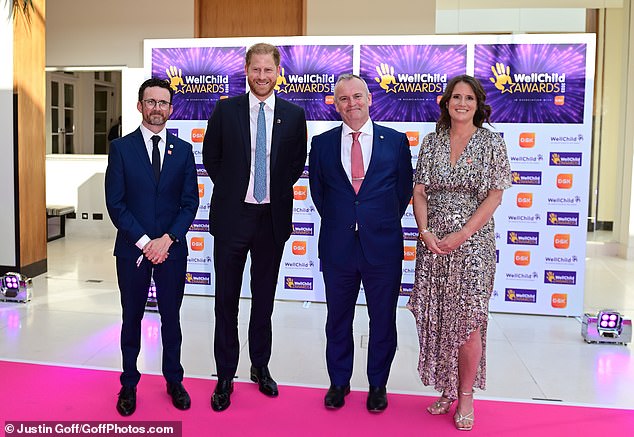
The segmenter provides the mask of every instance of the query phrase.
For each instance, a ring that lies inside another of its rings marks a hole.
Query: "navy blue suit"
[[[270,183],[270,203],[257,205],[245,203],[251,169],[251,148],[249,96],[245,94],[232,98],[218,101],[208,123],[203,145],[203,163],[214,185],[210,211],[210,232],[214,237],[215,303],[214,355],[219,379],[230,379],[234,377],[239,362],[238,309],[243,275],[247,254],[251,256],[251,312],[249,322],[248,340],[251,363],[256,367],[267,367],[271,354],[272,334],[271,319],[280,263],[285,243],[291,235],[292,227],[293,186],[301,175],[305,166],[307,139],[305,114],[303,108],[279,98],[275,100],[271,145],[270,167],[266,173]]]
[[[167,132],[166,139],[166,148],[159,180],[156,182],[141,130],[137,130],[111,143],[105,179],[106,204],[111,219],[117,230],[114,252],[116,260],[118,282],[121,294],[122,318],[121,344],[123,360],[122,386],[136,386],[140,377],[136,364],[141,342],[141,324],[152,272],[157,290],[157,297],[161,321],[161,334],[163,345],[163,374],[168,382],[181,382],[183,377],[183,369],[180,363],[180,352],[182,339],[179,314],[183,296],[188,251],[186,234],[195,216],[199,203],[197,177],[191,145]],[[168,258],[161,264],[154,265],[145,257],[138,268],[135,261],[143,252],[134,244],[145,234],[152,240],[167,233],[173,234],[179,240],[171,245]]]
[[[319,255],[322,265],[328,311],[326,330],[327,343],[326,356],[329,375],[333,385],[344,386],[349,384],[352,373],[354,345],[352,331],[354,312],[361,281],[363,282],[370,320],[370,332],[367,369],[370,386],[385,387],[396,348],[396,309],[402,272],[403,242],[401,219],[411,198],[413,174],[409,146],[406,136],[392,129],[373,124],[373,141],[371,159],[361,187],[356,194],[342,165],[341,156],[341,139],[342,127],[337,127],[313,138],[309,158],[310,187],[312,199],[321,217],[319,240]]]

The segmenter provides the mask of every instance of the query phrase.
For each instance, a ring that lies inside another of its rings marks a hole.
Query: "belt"
[[[265,203],[257,204],[245,202],[243,202],[243,204],[244,208],[254,210],[261,210],[259,211],[270,209],[270,203]]]

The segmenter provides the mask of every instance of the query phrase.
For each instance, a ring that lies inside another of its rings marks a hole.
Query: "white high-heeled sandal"
[[[444,394],[433,403],[427,407],[427,411],[433,415],[440,415],[448,413],[454,400],[447,397]]]
[[[456,410],[454,417],[454,421],[455,425],[458,430],[468,431],[472,430],[474,423],[474,409],[469,414],[463,415]],[[460,392],[460,395],[465,396],[473,396],[473,392]]]

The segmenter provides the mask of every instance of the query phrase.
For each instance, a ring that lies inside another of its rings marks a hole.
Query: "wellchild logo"
[[[551,136],[549,141],[553,144],[573,144],[578,145],[583,143],[584,137],[582,133],[577,135],[573,135]]]
[[[292,224],[292,235],[296,235],[313,236],[314,234],[314,224],[312,223],[303,223],[295,222],[293,223]]]
[[[402,283],[400,287],[399,294],[401,296],[409,296],[412,294],[413,288],[413,284],[406,283]]]
[[[293,212],[297,214],[312,215],[315,211],[315,209],[313,205],[306,207],[293,207]]]
[[[308,261],[284,261],[284,267],[288,269],[310,269],[314,268],[314,261],[310,260],[306,260]]]
[[[209,264],[213,261],[211,256],[204,256],[200,255],[202,256],[188,256],[187,261],[190,264]]]
[[[551,152],[550,157],[549,166],[582,166],[582,153],[572,152]]]
[[[572,271],[566,271],[546,270],[544,273],[544,283],[547,284],[572,285],[576,285],[576,272]]]
[[[541,220],[541,215],[536,213],[537,214],[529,215],[508,215],[508,219],[509,223],[529,223],[527,224],[535,223],[539,223]]]
[[[543,154],[539,154],[535,156],[521,156],[509,155],[509,161],[514,164],[516,163],[523,164],[541,164],[544,160]]]
[[[579,226],[579,213],[554,212],[547,212],[547,225],[552,226]]]
[[[404,73],[397,73],[395,76],[394,67],[385,63],[380,63],[376,68],[378,76],[374,79],[386,93],[400,93],[404,92],[413,93],[437,93],[442,94],[447,82],[447,74],[433,73],[416,73],[412,74]]]
[[[183,76],[182,69],[175,66],[171,66],[165,70],[170,82],[170,87],[173,89],[175,94],[182,93],[182,94],[197,93],[220,93],[225,94],[229,93],[229,75],[187,75]]]
[[[274,89],[279,93],[334,93],[334,87],[336,80],[335,74],[290,74],[286,75],[285,69],[281,66],[280,73],[277,79]]]
[[[545,264],[569,265],[573,265],[577,264],[579,259],[575,254],[570,256],[544,256]]]
[[[576,205],[581,204],[582,200],[581,196],[576,195],[578,196],[558,197],[548,197],[548,204],[551,205]]]
[[[187,284],[198,285],[211,285],[211,274],[203,272],[187,272],[185,278]]]
[[[541,171],[512,171],[512,183],[518,185],[541,185],[542,175]]]
[[[510,66],[498,62],[490,67],[493,74],[489,79],[502,94],[507,93],[565,93],[566,85],[566,74],[558,72],[531,72],[515,73],[511,74]],[[561,98],[563,105],[563,96],[556,96]]]
[[[284,289],[310,290],[314,289],[313,288],[313,279],[311,278],[301,277],[285,276],[284,281]]]
[[[520,272],[520,273],[507,272],[504,277],[508,280],[536,281],[539,277],[538,273],[536,272],[528,273],[524,273]]]
[[[192,232],[209,232],[209,221],[207,220],[203,220],[195,219],[190,226],[189,231]]]
[[[520,245],[539,245],[539,232],[517,231],[507,231],[507,244]]]
[[[308,166],[304,166],[304,169],[300,177],[300,178],[304,179],[308,179],[309,177],[309,168]]]
[[[531,289],[527,289],[505,288],[505,301],[512,302],[532,303],[536,303],[537,290]]]
[[[208,175],[208,174],[203,164],[196,164],[196,169],[198,178],[199,177],[207,177]]]
[[[418,239],[418,230],[417,228],[409,227],[403,227],[403,239],[407,241],[417,241]]]

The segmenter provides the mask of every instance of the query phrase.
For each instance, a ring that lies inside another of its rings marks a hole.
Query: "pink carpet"
[[[0,417],[4,421],[182,421],[183,436],[375,436],[379,435],[426,436],[464,435],[454,428],[450,415],[432,417],[423,409],[433,398],[411,395],[389,394],[389,407],[383,414],[370,414],[365,410],[365,392],[352,392],[346,399],[346,405],[339,411],[328,411],[323,406],[324,389],[280,386],[280,397],[271,400],[259,393],[255,383],[236,383],[231,408],[221,413],[211,411],[209,401],[215,380],[188,378],[183,382],[192,397],[192,408],[187,411],[175,410],[166,392],[162,376],[143,375],[137,391],[137,411],[130,417],[124,419],[114,410],[119,387],[118,372],[20,363],[0,361]],[[477,400],[475,429],[468,436],[507,436],[518,437],[592,435],[630,435],[634,427],[634,410],[624,410]]]

